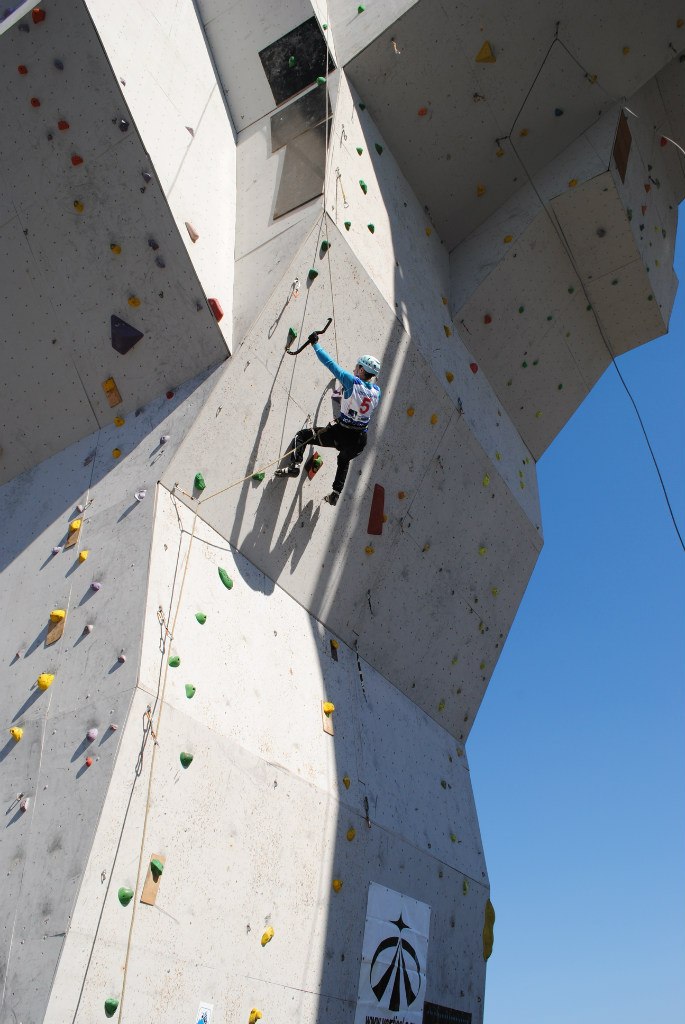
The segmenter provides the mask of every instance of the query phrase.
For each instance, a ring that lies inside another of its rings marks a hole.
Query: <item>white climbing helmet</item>
[[[366,372],[372,376],[376,376],[380,373],[381,365],[378,359],[372,355],[366,355],[359,356],[358,365],[362,367]]]

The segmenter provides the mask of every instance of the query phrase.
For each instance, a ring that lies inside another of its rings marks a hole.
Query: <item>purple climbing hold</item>
[[[102,585],[101,583],[97,581],[93,581],[91,584],[91,589],[95,591],[99,591],[101,589]]]
[[[126,656],[124,652],[123,651],[119,654],[118,658],[118,662],[121,663],[125,663],[126,661]]]
[[[161,434],[159,442],[161,446],[167,443],[170,439],[170,435],[162,435]]]
[[[62,547],[60,546],[54,546],[52,550],[52,555],[56,555],[62,552]]]
[[[99,733],[97,728],[90,728],[87,733],[87,738],[90,742],[94,741],[97,737]]]

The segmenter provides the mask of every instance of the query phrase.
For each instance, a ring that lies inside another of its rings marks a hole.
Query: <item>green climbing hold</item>
[[[119,1005],[119,1000],[115,998],[111,997],[106,999],[104,1004],[105,1014],[108,1018],[113,1017],[117,1010]]]
[[[357,9],[359,14],[364,13],[366,8],[365,9],[365,5],[361,4],[359,4]]]
[[[357,151],[358,155],[362,155],[363,153],[363,148],[361,147],[356,147],[356,153]]]
[[[469,889],[469,885],[468,881],[465,877],[463,880],[462,887],[463,894],[465,895],[468,893]]]
[[[523,313],[525,308],[524,306],[520,306],[518,309],[519,314]]]
[[[187,699],[192,699],[196,692],[196,687],[191,684],[185,684],[185,691]]]
[[[360,179],[359,184],[364,194],[367,194],[368,190],[368,186],[367,185],[364,181]]]
[[[524,360],[521,365],[523,369],[528,367],[528,365],[527,361]]]
[[[450,838],[451,842],[456,843],[457,841],[457,835],[453,833],[450,833]]]
[[[327,79],[323,76],[318,76],[316,80],[316,84],[320,86],[325,84]]]
[[[574,286],[569,286],[567,290],[569,294],[573,294],[575,290]]]
[[[324,31],[328,29],[328,23],[323,23],[322,26],[322,28]]]
[[[133,898],[134,894],[133,890],[127,887],[121,887],[118,891],[118,899],[122,906],[126,906],[130,903]]]
[[[202,612],[198,612],[195,616],[196,619],[199,624],[204,625],[206,622],[207,618],[206,614]]]
[[[152,858],[150,862],[150,870],[154,881],[156,882],[159,878],[163,872],[164,868],[164,864],[157,858]]]
[[[220,576],[221,581],[227,589],[231,590],[233,586],[233,582],[225,569],[220,567],[218,570],[219,578]]]
[[[174,655],[170,657],[168,662],[169,666],[174,668],[180,666],[180,656]]]
[[[447,789],[447,784],[446,780],[442,779],[440,783],[442,788],[445,789]]]
[[[535,359],[533,362],[533,366],[537,366],[539,362],[539,359]]]
[[[330,244],[328,240],[324,239],[321,243],[321,251],[325,253],[326,252],[330,249]]]
[[[288,64],[289,68],[294,68],[297,64],[297,60],[295,56],[291,55],[288,60]]]
[[[647,296],[647,300],[649,301],[653,301],[653,296],[654,295],[650,294]]]
[[[375,149],[380,156],[383,152],[383,146],[378,143],[375,143]]]
[[[370,223],[366,225],[369,231],[372,235],[375,231],[375,227],[373,223]]]
[[[586,307],[586,311],[591,311],[592,309],[592,305],[590,304],[589,303]]]
[[[198,472],[195,476],[194,481],[194,485],[196,489],[201,491],[205,489],[206,485],[204,478],[202,473]]]
[[[349,231],[351,227],[351,221],[346,221],[345,220],[344,225],[347,231]]]
[[[553,318],[553,316],[551,314],[546,317],[547,321],[551,321]]]
[[[362,111],[366,109],[366,105],[362,102],[360,100],[359,105],[359,107]]]
[[[318,271],[314,268],[310,268],[308,272],[308,279],[311,281],[315,279],[318,275]]]
[[[560,383],[558,385],[558,390],[562,390],[563,389],[563,385],[564,384]]]
[[[252,475],[251,479],[257,482],[262,482],[265,478],[266,475],[265,472],[257,472]]]
[[[186,752],[180,752],[180,759],[181,765],[185,768],[189,767],[193,760],[194,755]]]
[[[288,337],[293,340],[297,338],[298,334],[297,330],[293,327],[291,326],[288,330]]]
[[[633,211],[631,208],[627,208],[627,217],[629,221],[631,221],[633,216]]]

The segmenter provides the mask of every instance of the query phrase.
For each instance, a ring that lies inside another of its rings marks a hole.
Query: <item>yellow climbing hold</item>
[[[430,421],[432,425],[436,425],[438,421],[438,417],[435,413],[431,415]]]
[[[486,40],[482,45],[475,57],[475,62],[480,63],[496,63],[496,57],[494,53],[490,42]]]
[[[82,522],[80,519],[75,519],[70,522],[69,527],[70,532],[74,532],[80,529]]]
[[[343,884],[342,880],[335,878],[332,882],[332,887],[335,892],[339,893],[342,888]]]
[[[476,193],[477,197],[481,197],[486,193],[486,189],[485,186],[481,183],[479,183],[476,188]]]
[[[430,548],[430,543],[426,543],[423,545],[422,552],[426,553]]]
[[[329,701],[324,701],[322,707],[325,715],[330,716],[335,710],[335,704]]]
[[[430,237],[432,233],[432,227],[428,226],[425,227],[425,232],[426,236]]]
[[[407,408],[406,412],[408,417],[412,417],[414,415],[415,411],[414,407],[411,406]]]
[[[346,837],[349,842],[353,841],[356,835],[356,831],[354,827],[350,827],[346,833]]]
[[[110,249],[113,254],[121,254],[122,249],[120,245],[114,243],[110,245]]]
[[[114,418],[114,425],[118,428],[122,427],[125,423],[125,419],[122,417],[118,416]]]
[[[83,549],[85,550],[80,551],[78,556],[79,562],[83,563],[86,561],[90,553],[88,549]]]
[[[128,305],[133,308],[138,308],[141,304],[141,299],[134,295],[129,297],[128,301]]]
[[[15,742],[19,742],[23,735],[24,730],[20,727],[12,727],[9,731],[10,735]]]
[[[502,457],[501,453],[498,450],[495,454],[495,457],[497,461],[501,461]]]
[[[448,382],[451,383],[454,379],[454,373],[450,371],[445,371],[445,376]]]
[[[261,938],[261,943],[262,947],[266,946],[271,940],[274,936],[274,928],[270,925],[264,932]]]
[[[486,665],[485,661],[481,661],[479,667],[482,672],[485,669]]]
[[[513,235],[509,234],[508,234],[503,237],[503,241],[506,245],[507,244],[511,243],[513,240]]]
[[[487,550],[488,549],[484,546],[482,545],[478,547],[478,552],[480,556],[484,556],[486,554]]]
[[[485,906],[484,913],[484,923],[482,935],[483,945],[483,958],[487,961],[492,954],[494,942],[494,933],[495,913],[493,905],[488,898]]]
[[[492,587],[491,592],[492,596],[496,597],[499,593],[499,589],[496,587]]]
[[[337,650],[340,646],[338,640],[333,638],[330,642],[332,647]]]
[[[529,132],[530,131],[526,128],[522,128],[519,132],[519,136],[523,138],[528,136]]]
[[[448,305],[448,300],[445,296],[441,296],[443,305]]]
[[[542,413],[539,409],[535,414],[535,417],[539,419],[540,418],[542,417]]]
[[[350,787],[351,781],[348,775],[347,774],[343,777],[342,781],[345,788],[347,791]]]
[[[505,155],[505,151],[500,147],[498,147],[498,148],[495,152],[496,157],[500,158]]]
[[[442,713],[445,709],[446,703],[444,699],[441,699],[439,703],[438,704],[438,711]]]
[[[371,555],[375,552],[375,548],[371,545],[367,545],[364,550],[367,555]]]
[[[488,474],[485,474],[482,481],[482,485],[485,487],[488,487],[490,483],[490,478]]]
[[[73,202],[73,206],[76,212],[80,213],[84,211],[84,205],[80,200],[76,200]]]
[[[578,184],[578,180],[575,178],[571,178],[568,182],[568,186],[571,188],[575,188]]]
[[[257,1024],[255,1023],[263,1017],[262,1013],[258,1008],[254,1008],[250,1010],[249,1020],[249,1024]]]
[[[54,680],[54,674],[47,673],[43,673],[38,676],[36,683],[39,689],[43,691],[47,690],[51,685]]]
[[[468,880],[464,877],[462,884],[462,891],[465,896],[468,893],[469,889],[469,884]]]
[[[122,454],[121,449],[115,447],[112,451],[112,456],[114,459],[118,459],[121,455]]]
[[[446,337],[451,337],[452,335],[452,331],[449,325],[443,325],[443,327]]]
[[[56,609],[51,611],[49,617],[51,622],[58,622],[63,621],[66,617],[66,611],[62,609]]]
[[[624,55],[628,55],[630,52],[630,47],[628,46],[624,46],[622,49],[623,56]]]

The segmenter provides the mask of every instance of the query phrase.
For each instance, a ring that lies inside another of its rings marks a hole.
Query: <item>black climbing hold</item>
[[[128,121],[122,118],[118,122],[118,127],[122,133],[126,132],[130,126]]]
[[[383,146],[378,143],[375,143],[375,149],[380,156],[383,152]]]
[[[54,67],[60,71],[64,70],[64,66],[63,62],[59,59],[55,59],[53,62]]]
[[[148,238],[148,244],[150,248],[154,251],[156,251],[159,249],[159,245],[154,238],[150,238],[149,240]]]
[[[155,260],[155,262],[158,267],[163,269],[166,265],[165,262],[161,256],[157,256]]]
[[[152,175],[148,172],[143,170],[142,175],[143,178],[146,183],[150,183],[152,180]]]
[[[111,315],[111,336],[112,346],[119,354],[123,355],[127,354],[144,335],[142,332],[125,322],[115,315]]]

